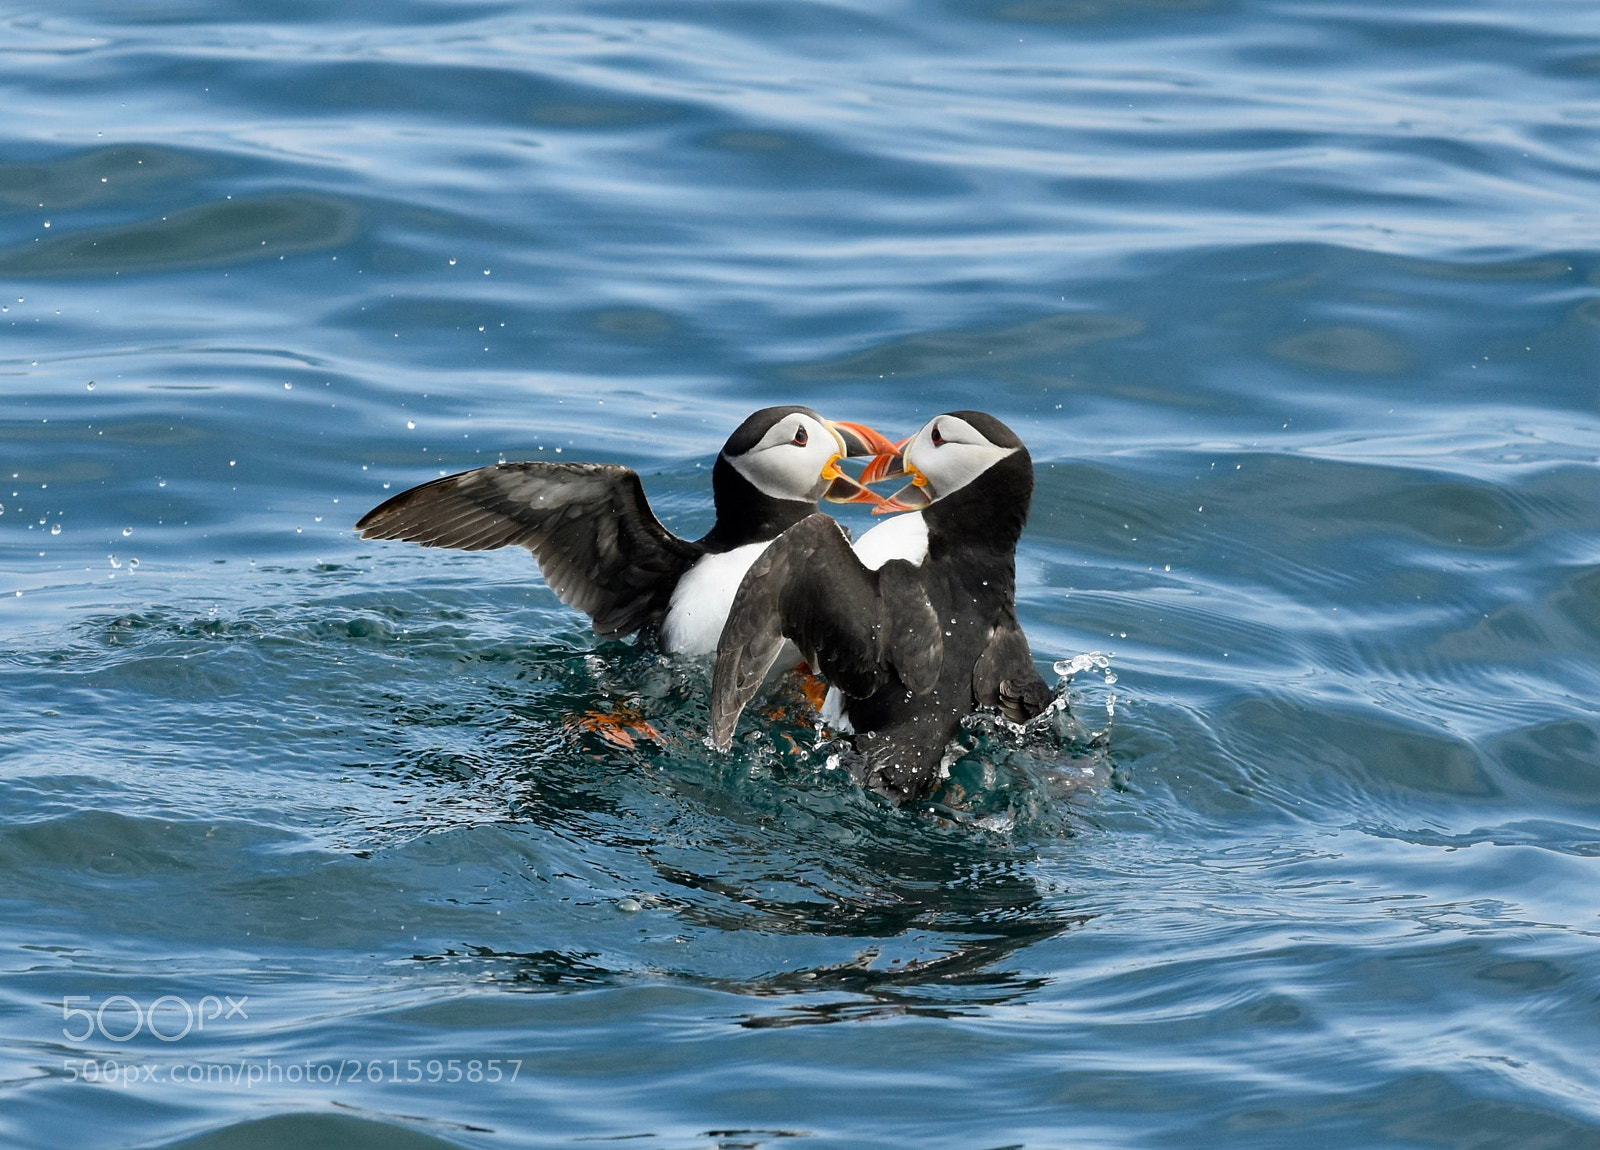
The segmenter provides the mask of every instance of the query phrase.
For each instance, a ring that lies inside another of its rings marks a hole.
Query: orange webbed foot
[[[800,682],[801,691],[814,712],[821,712],[829,688],[827,683],[812,672],[808,664],[801,662],[795,670]]]
[[[629,708],[623,708],[615,712],[608,713],[596,710],[587,711],[582,715],[568,715],[565,721],[565,728],[571,733],[593,732],[609,743],[621,749],[630,750],[636,748],[639,736],[658,742],[662,739],[659,731],[637,711]]]

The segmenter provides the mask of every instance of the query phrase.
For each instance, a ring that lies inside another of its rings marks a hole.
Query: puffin
[[[739,582],[752,562],[781,532],[817,513],[817,500],[881,504],[884,499],[838,469],[841,457],[896,455],[896,445],[867,425],[829,420],[806,406],[774,406],[751,413],[726,441],[711,470],[716,522],[700,540],[686,540],[665,529],[651,510],[638,473],[625,466],[598,463],[535,461],[501,463],[435,479],[398,494],[367,513],[354,525],[363,539],[402,540],[429,546],[481,551],[519,544],[532,552],[548,585],[563,602],[589,615],[595,632],[608,639],[639,633],[670,654],[700,655],[713,653]]]
[[[897,805],[922,798],[935,786],[946,749],[966,716],[982,705],[997,707],[1006,719],[1020,724],[1042,712],[1054,697],[1037,669],[1015,611],[1015,552],[1029,511],[1033,486],[1032,459],[1020,438],[999,420],[981,411],[955,411],[936,416],[904,444],[898,463],[870,464],[864,477],[877,481],[905,472],[912,480],[876,510],[909,512],[865,534],[854,547],[843,529],[826,515],[811,515],[784,531],[747,569],[734,598],[717,645],[711,697],[710,742],[717,749],[729,748],[740,715],[788,640],[831,688],[823,719],[851,738],[856,753],[847,760],[857,780]]]

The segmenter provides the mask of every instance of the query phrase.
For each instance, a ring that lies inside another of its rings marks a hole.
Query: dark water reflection
[[[150,221],[98,231],[80,231],[77,235],[0,252],[0,274],[26,279],[44,275],[92,276],[232,265],[340,247],[356,236],[360,212],[331,198],[290,194],[202,206]]]
[[[49,204],[52,210],[72,209],[104,203],[126,203],[129,199],[152,198],[152,189],[209,176],[202,159],[182,151],[143,145],[93,148],[32,163],[9,161],[0,163],[0,202],[13,209],[25,210]]]
[[[719,940],[709,952],[686,960],[623,944],[622,951],[505,951],[479,944],[418,957],[526,989],[572,989],[665,977],[740,995],[804,997],[778,1014],[750,1014],[746,1025],[769,1026],[886,1016],[893,1013],[962,1014],[1010,1000],[1049,981],[1002,967],[1017,952],[1087,921],[1039,887],[1036,842],[1056,841],[1064,828],[1049,821],[1000,837],[930,811],[914,817],[863,794],[839,771],[828,770],[808,728],[779,718],[777,736],[726,763],[698,749],[704,722],[703,683],[675,663],[612,644],[597,658],[592,645],[473,655],[511,671],[516,690],[494,689],[481,701],[437,707],[398,697],[372,701],[374,720],[407,728],[409,751],[393,764],[346,763],[391,780],[401,810],[365,824],[364,839],[394,845],[360,848],[361,857],[385,856],[434,834],[512,836],[531,860],[557,853],[582,867],[532,865],[540,880],[574,880],[585,867],[611,872],[620,853],[635,859],[624,895],[606,900],[648,924],[639,931],[681,947],[691,938]],[[626,751],[574,726],[574,717],[623,709],[659,732]],[[1104,785],[1104,758],[1089,756],[1075,770]],[[992,785],[1003,795],[1028,780],[1008,772]],[[768,704],[768,713],[798,705],[786,693]],[[740,938],[749,940],[753,968],[741,956]]]

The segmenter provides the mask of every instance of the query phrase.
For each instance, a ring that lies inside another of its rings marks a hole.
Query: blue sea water
[[[0,1126],[5,1147],[951,1147],[1600,1147],[1600,7],[1571,0],[814,0],[324,2],[0,3]],[[1039,484],[1019,559],[1018,610],[1043,670],[1070,664],[1071,725],[1022,740],[980,728],[933,809],[892,811],[827,766],[802,719],[767,709],[730,756],[704,748],[706,672],[599,640],[544,587],[526,553],[450,553],[353,538],[356,517],[411,483],[507,457],[620,461],[639,469],[664,521],[684,535],[709,525],[709,462],[746,412],[793,401],[904,436],[942,409],[986,408],[1028,441]],[[659,733],[622,749],[583,727],[587,714],[631,707]]]

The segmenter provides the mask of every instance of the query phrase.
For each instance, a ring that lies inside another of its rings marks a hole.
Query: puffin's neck
[[[761,492],[719,454],[713,468],[712,481],[716,520],[712,528],[699,542],[711,552],[723,552],[751,543],[770,541],[789,527],[816,512],[815,503],[776,499]]]
[[[928,529],[929,560],[955,561],[965,566],[986,568],[984,577],[996,576],[1014,581],[1015,552],[1030,509],[1033,480],[1031,460],[1024,450],[1002,460],[963,488],[935,501],[922,512]]]

